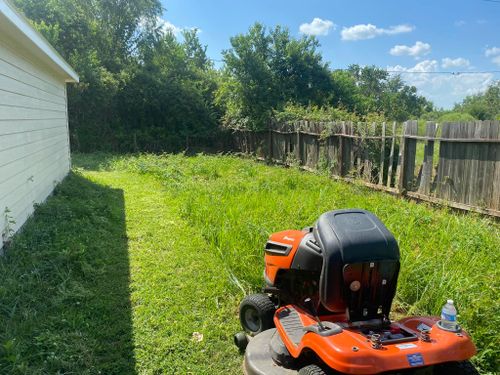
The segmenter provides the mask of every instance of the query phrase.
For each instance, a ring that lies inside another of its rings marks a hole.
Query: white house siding
[[[52,191],[56,184],[66,176],[70,168],[66,89],[64,78],[46,63],[42,64],[34,57],[30,57],[29,50],[17,47],[14,40],[4,39],[0,32],[0,230],[3,238],[0,238],[0,249],[8,232],[18,230],[32,213],[35,204],[43,202]],[[8,224],[12,220],[14,224]]]

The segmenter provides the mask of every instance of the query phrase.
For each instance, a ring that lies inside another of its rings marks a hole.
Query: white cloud
[[[320,18],[314,18],[311,23],[304,23],[300,25],[299,30],[302,34],[318,36],[319,35],[328,35],[330,29],[335,30],[336,26],[332,21],[328,20],[324,20]]]
[[[393,35],[402,33],[406,33],[410,32],[414,30],[414,26],[404,24],[393,26],[387,29],[379,28],[372,24],[359,24],[349,27],[344,27],[341,32],[342,40],[347,40],[352,41],[370,39],[383,35]]]
[[[414,46],[397,45],[390,49],[390,54],[396,56],[408,55],[417,58],[429,54],[431,50],[431,45],[427,43],[424,43],[420,41],[417,41]]]
[[[460,27],[465,25],[466,23],[466,21],[462,20],[457,20],[459,21],[455,21],[455,23],[454,23],[456,27]]]
[[[446,57],[441,60],[441,66],[444,68],[451,68],[464,67],[468,67],[470,66],[470,62],[468,59],[462,58],[461,57],[453,59]]]
[[[500,48],[498,47],[492,47],[485,50],[485,56],[488,57],[499,55],[500,55]]]
[[[407,68],[400,65],[392,66],[387,67],[387,70],[393,72],[412,72],[416,73],[433,72],[437,70],[438,66],[438,62],[435,60],[423,60],[415,65],[414,67]]]
[[[393,66],[388,66],[386,70],[398,73],[402,73],[401,76],[407,83],[416,87],[422,95],[424,95],[435,103],[439,107],[451,108],[455,102],[460,102],[465,96],[478,93],[486,90],[488,86],[494,81],[494,75],[490,73],[451,75],[453,74],[436,74],[439,67],[438,61],[434,60],[424,60],[412,67],[403,67],[399,65]]]
[[[485,50],[485,56],[488,57],[492,57],[491,62],[499,66],[500,66],[500,48],[498,47],[492,47]]]
[[[169,21],[164,19],[160,17],[156,17],[156,25],[154,25],[154,27],[159,28],[161,32],[165,34],[169,32],[170,32],[177,37],[185,30],[192,30],[196,29],[201,34],[201,30],[197,28],[193,27],[180,27],[175,25]]]
[[[171,23],[171,22],[164,20],[160,18],[158,24],[159,27],[160,25],[160,30],[164,33],[171,32],[175,35],[177,36],[178,35],[182,32],[183,28],[182,27],[178,27]]]

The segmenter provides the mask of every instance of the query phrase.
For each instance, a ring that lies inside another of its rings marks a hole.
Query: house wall
[[[70,166],[66,89],[64,79],[48,66],[39,62],[35,56],[31,56],[28,49],[16,45],[13,39],[7,38],[0,33],[0,234],[0,249],[11,231],[17,231],[33,212],[35,204],[43,202],[56,186],[68,173]]]

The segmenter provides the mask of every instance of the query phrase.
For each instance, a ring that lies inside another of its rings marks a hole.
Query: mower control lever
[[[325,327],[321,321],[317,313],[317,311],[314,303],[311,298],[306,298],[304,301],[304,305],[311,313],[315,319],[318,323],[319,329],[321,331],[325,331],[329,329],[330,328]]]

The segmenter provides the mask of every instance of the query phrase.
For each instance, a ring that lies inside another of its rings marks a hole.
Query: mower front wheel
[[[240,351],[240,352],[244,352],[249,342],[248,338],[245,332],[239,332],[234,335],[234,342]]]
[[[320,367],[314,364],[311,364],[300,369],[298,373],[298,375],[327,375],[327,372],[326,372]]]
[[[253,294],[245,297],[241,303],[239,313],[241,325],[246,332],[253,336],[261,332],[274,327],[274,323],[273,318],[276,308],[273,302],[267,294]]]

